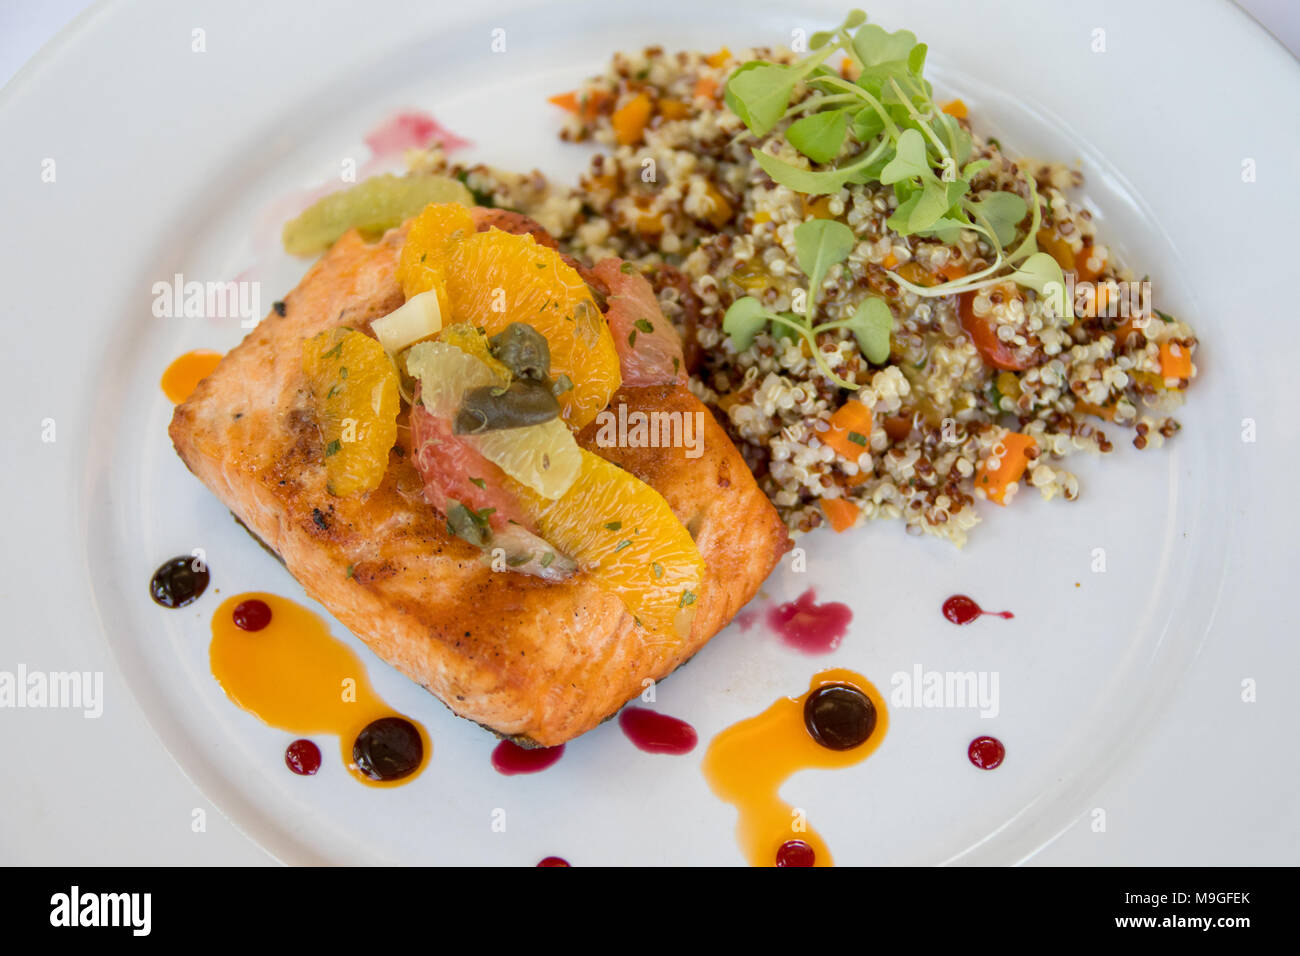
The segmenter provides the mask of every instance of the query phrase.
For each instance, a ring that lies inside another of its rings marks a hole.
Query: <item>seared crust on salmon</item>
[[[372,492],[337,498],[326,491],[323,444],[300,360],[302,340],[338,325],[368,331],[369,323],[403,304],[403,293],[394,275],[405,232],[396,229],[371,245],[352,232],[340,239],[285,299],[283,315],[272,312],[175,411],[169,432],[178,453],[193,473],[280,558],[305,589],[382,658],[442,699],[454,712],[509,737],[550,747],[593,728],[643,691],[642,680],[663,678],[700,649],[752,597],[789,545],[784,525],[719,425],[691,393],[679,385],[621,389],[612,402],[632,410],[703,412],[703,454],[689,459],[686,448],[599,448],[591,425],[577,437],[582,445],[625,468],[658,490],[695,539],[707,569],[690,635],[681,641],[656,640],[637,627],[621,602],[580,571],[558,582],[509,571],[493,571],[478,549],[448,532],[446,521],[421,498],[421,479],[400,440],[380,486]]]

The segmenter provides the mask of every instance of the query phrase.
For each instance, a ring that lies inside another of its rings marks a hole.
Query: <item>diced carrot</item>
[[[689,106],[685,103],[679,100],[669,99],[661,99],[658,104],[658,108],[661,115],[670,120],[682,119],[689,115]]]
[[[693,94],[696,98],[702,97],[711,99],[715,98],[719,86],[717,80],[709,76],[701,76],[697,81]]]
[[[968,110],[964,101],[958,98],[950,101],[942,106],[942,111],[958,119],[966,119],[968,116]]]
[[[1074,411],[1095,416],[1113,422],[1115,418],[1115,409],[1110,406],[1097,406],[1087,402],[1076,401]]]
[[[1089,260],[1093,258],[1095,254],[1091,243],[1086,243],[1080,253],[1075,257],[1077,278],[1083,282],[1095,282],[1104,270],[1106,265],[1105,256],[1098,256],[1100,263],[1098,269],[1091,269],[1088,265]]]
[[[550,97],[548,101],[585,120],[591,121],[598,115],[601,107],[609,98],[609,94],[601,89],[583,92],[571,91]]]
[[[828,498],[822,497],[819,502],[834,531],[838,533],[845,531],[856,524],[861,514],[860,510],[851,502],[843,498]]]
[[[717,68],[726,64],[731,57],[731,51],[725,46],[716,52],[706,57],[706,62],[712,67]]]
[[[635,145],[641,141],[644,131],[653,111],[653,104],[649,96],[643,92],[637,94],[612,114],[611,119],[617,142],[621,145]]]
[[[863,453],[867,452],[872,428],[872,411],[860,402],[850,399],[829,418],[830,429],[819,436],[822,441],[848,460],[856,462]]]
[[[899,263],[896,257],[891,251],[885,258],[882,263],[885,269],[892,269]]]
[[[1174,342],[1164,342],[1159,345],[1159,355],[1162,377],[1167,380],[1174,379],[1190,379],[1192,372],[1192,364],[1190,352],[1186,347]]]
[[[969,270],[964,263],[960,260],[949,259],[945,264],[939,267],[937,271],[940,276],[946,280],[951,281],[961,278],[969,274]]]
[[[1117,348],[1124,348],[1128,343],[1129,337],[1136,332],[1145,334],[1145,329],[1136,327],[1134,317],[1130,317],[1122,325],[1111,331],[1111,333],[1115,338]]]
[[[933,273],[926,269],[913,259],[898,268],[897,274],[915,285],[929,287],[937,284]]]
[[[861,72],[856,63],[851,58],[845,58],[841,63],[839,70],[841,76],[851,82],[856,82]]]
[[[570,91],[563,93],[554,95],[548,98],[548,102],[558,106],[571,113],[577,114],[579,109],[578,96],[576,91]]]
[[[975,486],[984,490],[988,498],[999,504],[1005,504],[1005,495],[1008,488],[1020,480],[1026,469],[1029,461],[1028,450],[1036,446],[1034,439],[1021,433],[1008,432],[1001,441],[1002,451],[998,468],[990,471],[986,464],[988,459],[982,460],[976,468]]]

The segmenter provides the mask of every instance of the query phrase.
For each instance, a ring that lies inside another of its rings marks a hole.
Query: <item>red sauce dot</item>
[[[545,858],[538,863],[536,867],[563,867],[567,868],[571,866],[567,861],[559,857],[551,856]]]
[[[812,867],[815,863],[815,852],[811,846],[804,841],[792,840],[782,844],[776,855],[776,867]]]
[[[492,766],[500,773],[506,775],[526,774],[539,772],[549,767],[558,761],[564,752],[564,745],[548,748],[523,748],[508,740],[503,740],[495,747],[491,758]]]
[[[963,625],[971,623],[977,618],[984,614],[1010,619],[1014,617],[1013,613],[1009,611],[993,612],[985,611],[972,599],[965,595],[955,595],[948,598],[942,606],[942,612],[945,618],[954,624]]]
[[[285,754],[285,763],[293,773],[300,775],[313,775],[317,773],[321,764],[321,753],[318,746],[312,741],[305,739],[300,739],[291,743],[287,748]]]
[[[978,768],[988,770],[994,769],[1001,765],[1005,757],[1005,746],[994,737],[984,736],[973,740],[968,747],[968,756],[972,764]]]
[[[264,602],[258,599],[249,599],[238,604],[234,609],[232,615],[235,625],[243,630],[252,632],[262,630],[270,623],[272,615],[270,607]]]

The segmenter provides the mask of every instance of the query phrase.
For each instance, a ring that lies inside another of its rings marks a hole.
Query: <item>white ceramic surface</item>
[[[248,538],[174,456],[164,432],[171,408],[156,384],[169,359],[192,347],[231,348],[243,334],[236,321],[153,318],[151,285],[178,272],[201,281],[248,277],[262,282],[264,307],[295,284],[305,265],[274,250],[275,204],[368,158],[361,136],[399,108],[422,108],[474,142],[473,159],[572,177],[587,154],[555,139],[558,119],[543,98],[599,70],[612,50],[658,43],[669,49],[778,44],[839,17],[837,4],[700,3],[427,5],[381,3],[171,4],[159,1],[99,5],[80,18],[0,93],[0,173],[8,222],[1,241],[5,501],[3,668],[105,671],[105,714],[95,721],[64,710],[1,710],[0,859],[10,862],[358,862],[528,864],[553,853],[579,864],[739,863],[732,810],[712,796],[697,767],[708,738],[832,665],[858,669],[887,691],[892,673],[913,669],[998,672],[1001,713],[897,708],[880,752],[851,770],[801,773],[783,791],[828,839],[840,863],[1296,862],[1300,838],[1289,679],[1299,665],[1291,606],[1296,520],[1289,482],[1300,438],[1289,392],[1300,341],[1291,313],[1300,65],[1228,3],[1093,3],[886,3],[868,11],[878,23],[911,29],[930,44],[931,79],[970,105],[975,123],[1020,153],[1080,162],[1105,240],[1153,283],[1158,306],[1187,317],[1198,332],[1200,377],[1171,444],[1139,455],[1118,429],[1112,458],[1073,460],[1085,492],[1077,503],[1043,502],[1028,488],[1006,511],[983,505],[987,520],[964,550],[907,537],[896,524],[804,538],[808,572],[779,568],[765,587],[772,600],[790,600],[808,586],[855,609],[851,634],[829,658],[801,657],[758,628],[729,628],[659,690],[657,707],[696,725],[703,743],[689,758],[656,757],[637,751],[611,722],[572,744],[559,765],[535,777],[499,777],[487,763],[494,742],[358,647],[382,696],[429,727],[434,762],[412,785],[382,792],[355,785],[327,747],[320,776],[296,779],[280,763],[287,737],[231,706],[207,670],[208,617],[222,596],[256,587],[302,599],[298,585]],[[147,599],[147,577],[163,558],[204,547],[219,591],[181,612],[162,612]],[[939,616],[941,600],[958,591],[1017,616],[957,629]],[[988,732],[1007,743],[1006,765],[984,774],[965,761],[966,742]],[[495,28],[505,29],[506,52],[490,52]],[[1106,573],[1092,572],[1095,548],[1106,549]],[[1254,420],[1258,440],[1243,443],[1243,419]],[[1258,700],[1242,702],[1245,680],[1257,681]],[[44,160],[56,161],[56,181],[41,181]],[[506,810],[506,832],[491,829],[495,809]]]

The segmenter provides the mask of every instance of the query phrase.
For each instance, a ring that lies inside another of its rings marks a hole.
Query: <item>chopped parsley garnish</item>
[[[657,579],[661,579],[664,574],[664,569],[662,565],[657,562],[653,562],[651,566],[653,575]]]
[[[622,526],[621,521],[613,521],[605,524],[605,528],[610,531],[616,531],[621,530]]]
[[[325,457],[331,457],[336,454],[341,450],[341,441],[338,439],[334,439],[327,444],[325,451]]]
[[[679,603],[679,609],[691,605],[695,603],[696,596],[692,591],[687,590],[682,593]]]
[[[629,539],[623,539],[615,548],[613,553],[617,553],[626,548],[632,546],[632,541]]]
[[[485,480],[481,478],[471,477],[469,480],[474,484],[481,489],[485,489],[486,485]]]
[[[644,318],[639,318],[634,323],[635,327],[644,333],[648,334],[653,332],[654,328],[651,322]]]
[[[859,432],[853,431],[849,431],[846,437],[850,442],[865,447],[867,443],[867,438]]]

